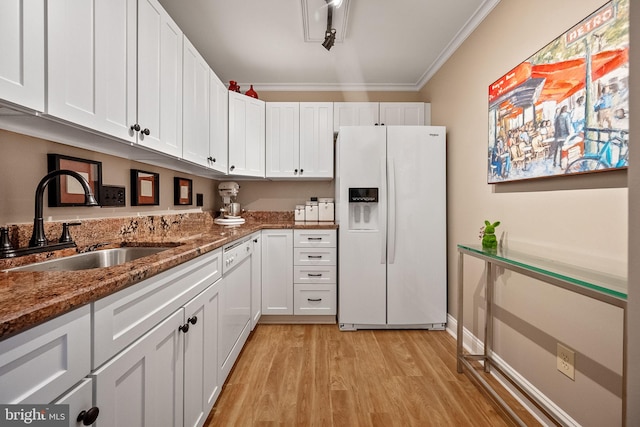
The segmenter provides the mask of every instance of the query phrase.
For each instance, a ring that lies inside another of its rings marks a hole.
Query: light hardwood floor
[[[317,426],[321,427],[400,426],[508,426],[512,424],[491,402],[469,377],[456,373],[455,340],[445,331],[370,331],[340,332],[337,325],[261,325],[254,330],[227,381],[204,427],[225,426]],[[520,406],[516,411],[530,425],[540,425]]]

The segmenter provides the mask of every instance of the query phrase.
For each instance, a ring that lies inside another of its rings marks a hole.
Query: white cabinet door
[[[47,114],[132,142],[136,142],[136,133],[130,128],[136,121],[136,69],[137,58],[136,39],[137,13],[135,0],[57,0],[48,2],[47,23],[48,63],[48,86]]]
[[[207,63],[191,43],[185,36],[183,40],[183,111],[184,115],[183,122],[183,158],[204,166],[208,166],[209,150],[209,120],[210,116],[209,107],[209,95],[210,69]]]
[[[228,109],[228,90],[225,86],[211,69],[209,72],[210,79],[209,86],[210,93],[209,98],[210,103],[209,108],[210,115],[209,120],[209,152],[208,165],[215,170],[226,174],[228,171],[228,128],[229,124]]]
[[[116,427],[125,426],[138,427],[181,426],[183,422],[183,356],[184,334],[178,328],[183,325],[184,310],[180,309],[163,321],[92,374],[95,390],[95,405],[100,408],[100,414],[95,425],[99,427]]]
[[[293,315],[293,230],[262,230],[262,315],[272,314],[283,315]]]
[[[183,45],[182,32],[157,0],[138,0],[138,27],[137,32],[138,54],[137,123],[141,128],[138,137],[140,145],[177,157],[182,157],[182,59]]]
[[[265,177],[265,102],[260,100],[249,97],[246,110],[247,118],[246,145],[246,174],[250,176],[261,177]]]
[[[251,286],[251,329],[253,330],[257,324],[261,316],[262,302],[262,241],[261,232],[257,232],[252,235],[252,244],[253,242],[251,261],[252,265]]]
[[[394,102],[388,103],[382,102],[380,105],[380,124],[385,126],[400,125],[425,125],[425,104],[421,102],[408,102],[410,103]]]
[[[64,395],[59,398],[53,403],[58,405],[63,404],[69,405],[69,418],[68,422],[69,427],[76,427],[86,425],[92,425],[91,420],[95,418],[95,411],[97,408],[99,417],[99,408],[93,406],[93,399],[92,378],[85,378]],[[77,421],[79,417],[81,421]]]
[[[189,325],[189,329],[184,335],[184,427],[199,427],[203,425],[221,390],[221,385],[218,380],[218,338],[219,294],[222,280],[220,279],[184,306],[185,310],[185,323]]]
[[[89,305],[86,305],[0,342],[0,402],[4,404],[31,403],[38,404],[49,403],[73,386],[90,372],[91,319]]]
[[[300,104],[297,102],[271,102],[266,104],[266,177],[271,177],[278,178],[282,177],[291,178],[299,176],[300,160],[299,148],[300,142]]]
[[[234,92],[229,92],[229,174],[260,177],[264,177],[265,135],[265,102]]]
[[[334,170],[333,162],[334,158],[333,115],[333,103],[309,103],[305,102],[300,104],[300,178],[332,178]]]
[[[341,125],[342,126],[371,126],[379,123],[379,103],[375,102],[336,102],[334,105],[334,132],[338,132]]]
[[[0,77],[0,99],[24,106],[39,111],[44,111],[45,87],[45,36],[44,31],[45,23],[44,0],[1,0],[0,5]]]

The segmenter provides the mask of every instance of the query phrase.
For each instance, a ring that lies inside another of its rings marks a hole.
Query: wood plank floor
[[[508,426],[512,424],[491,402],[469,377],[456,373],[455,340],[446,331],[370,331],[340,332],[337,325],[258,325],[250,337],[206,422],[204,427],[225,426],[346,426],[403,426]],[[518,405],[516,412],[530,425],[539,425],[529,413]],[[513,399],[505,392],[502,397],[513,403]]]

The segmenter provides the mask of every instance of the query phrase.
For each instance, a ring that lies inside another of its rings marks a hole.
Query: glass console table
[[[509,374],[498,366],[492,357],[493,329],[493,299],[494,287],[493,266],[498,266],[573,292],[574,292],[623,309],[623,326],[622,419],[625,426],[626,396],[627,300],[627,279],[619,276],[614,276],[564,263],[527,253],[525,251],[508,249],[485,249],[479,244],[458,244],[458,268],[457,371],[462,374],[464,367],[514,421],[523,427],[525,424],[472,365],[471,361],[483,361],[485,372],[490,372],[492,367],[549,418],[562,425],[545,403],[527,393]],[[468,255],[485,261],[486,286],[485,293],[486,310],[484,330],[485,334],[483,354],[470,354],[463,349],[464,324],[463,319],[464,255]]]

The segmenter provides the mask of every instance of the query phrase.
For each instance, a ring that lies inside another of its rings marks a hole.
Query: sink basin
[[[14,272],[21,271],[74,271],[115,266],[147,256],[155,254],[168,249],[172,249],[172,247],[135,247],[131,246],[93,251],[70,256],[17,267],[5,270]]]

